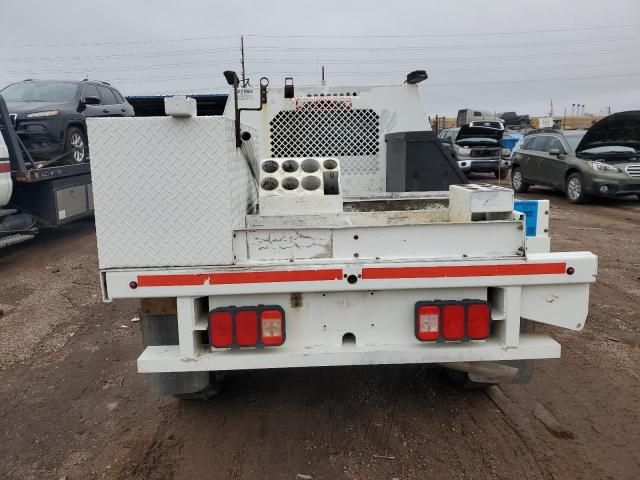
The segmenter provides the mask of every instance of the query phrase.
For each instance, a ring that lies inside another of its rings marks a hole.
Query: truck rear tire
[[[190,400],[205,400],[213,397],[221,391],[222,381],[222,375],[213,372],[200,371],[196,372],[173,372],[145,374],[152,392],[158,395],[172,395],[179,399]],[[143,300],[143,306],[141,310],[141,326],[144,346],[179,345],[177,314],[173,313],[145,313],[145,300]],[[154,300],[147,300],[147,305]]]

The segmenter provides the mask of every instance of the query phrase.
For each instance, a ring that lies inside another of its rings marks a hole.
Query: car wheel
[[[529,189],[529,184],[525,182],[520,168],[517,167],[512,170],[511,175],[511,181],[514,192],[519,193],[526,193]]]
[[[566,197],[569,202],[576,204],[584,203],[588,200],[588,196],[584,190],[584,183],[582,175],[578,172],[575,172],[570,174],[567,178],[565,187],[565,191]]]
[[[65,150],[68,154],[66,157],[66,163],[70,165],[74,165],[83,163],[88,160],[88,144],[84,132],[80,129],[76,127],[72,127],[67,131]]]

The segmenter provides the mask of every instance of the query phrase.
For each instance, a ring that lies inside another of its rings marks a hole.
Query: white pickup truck
[[[597,274],[597,258],[590,252],[549,252],[549,201],[525,201],[514,207],[513,191],[496,186],[461,184],[440,192],[386,192],[390,158],[384,136],[391,133],[429,130],[416,84],[382,87],[325,87],[286,89],[263,86],[260,93],[243,88],[239,104],[262,110],[244,113],[246,122],[236,130],[232,95],[223,117],[193,117],[188,99],[168,99],[168,117],[89,119],[96,225],[104,300],[142,298],[144,350],[138,360],[138,371],[150,375],[152,387],[162,393],[182,395],[215,393],[218,374],[236,370],[351,365],[427,363],[445,364],[467,385],[488,385],[501,381],[525,381],[530,374],[530,360],[560,357],[560,345],[548,335],[532,333],[535,322],[581,331],[587,318],[589,289]],[[438,174],[424,157],[424,174]]]

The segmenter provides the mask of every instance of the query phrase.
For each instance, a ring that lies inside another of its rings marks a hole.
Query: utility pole
[[[326,85],[325,76],[325,69],[324,64],[321,68],[321,85],[324,86]]]
[[[241,60],[242,80],[242,88],[246,87],[245,71],[245,67],[244,46],[244,38],[245,37],[241,36]]]

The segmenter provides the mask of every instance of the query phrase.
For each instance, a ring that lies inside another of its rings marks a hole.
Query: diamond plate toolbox
[[[90,144],[96,227],[100,268],[156,267],[222,265],[233,263],[232,241],[233,230],[244,226],[245,214],[255,206],[255,188],[250,171],[240,151],[235,149],[233,121],[225,117],[195,117],[183,119],[169,117],[111,118],[87,119]]]

